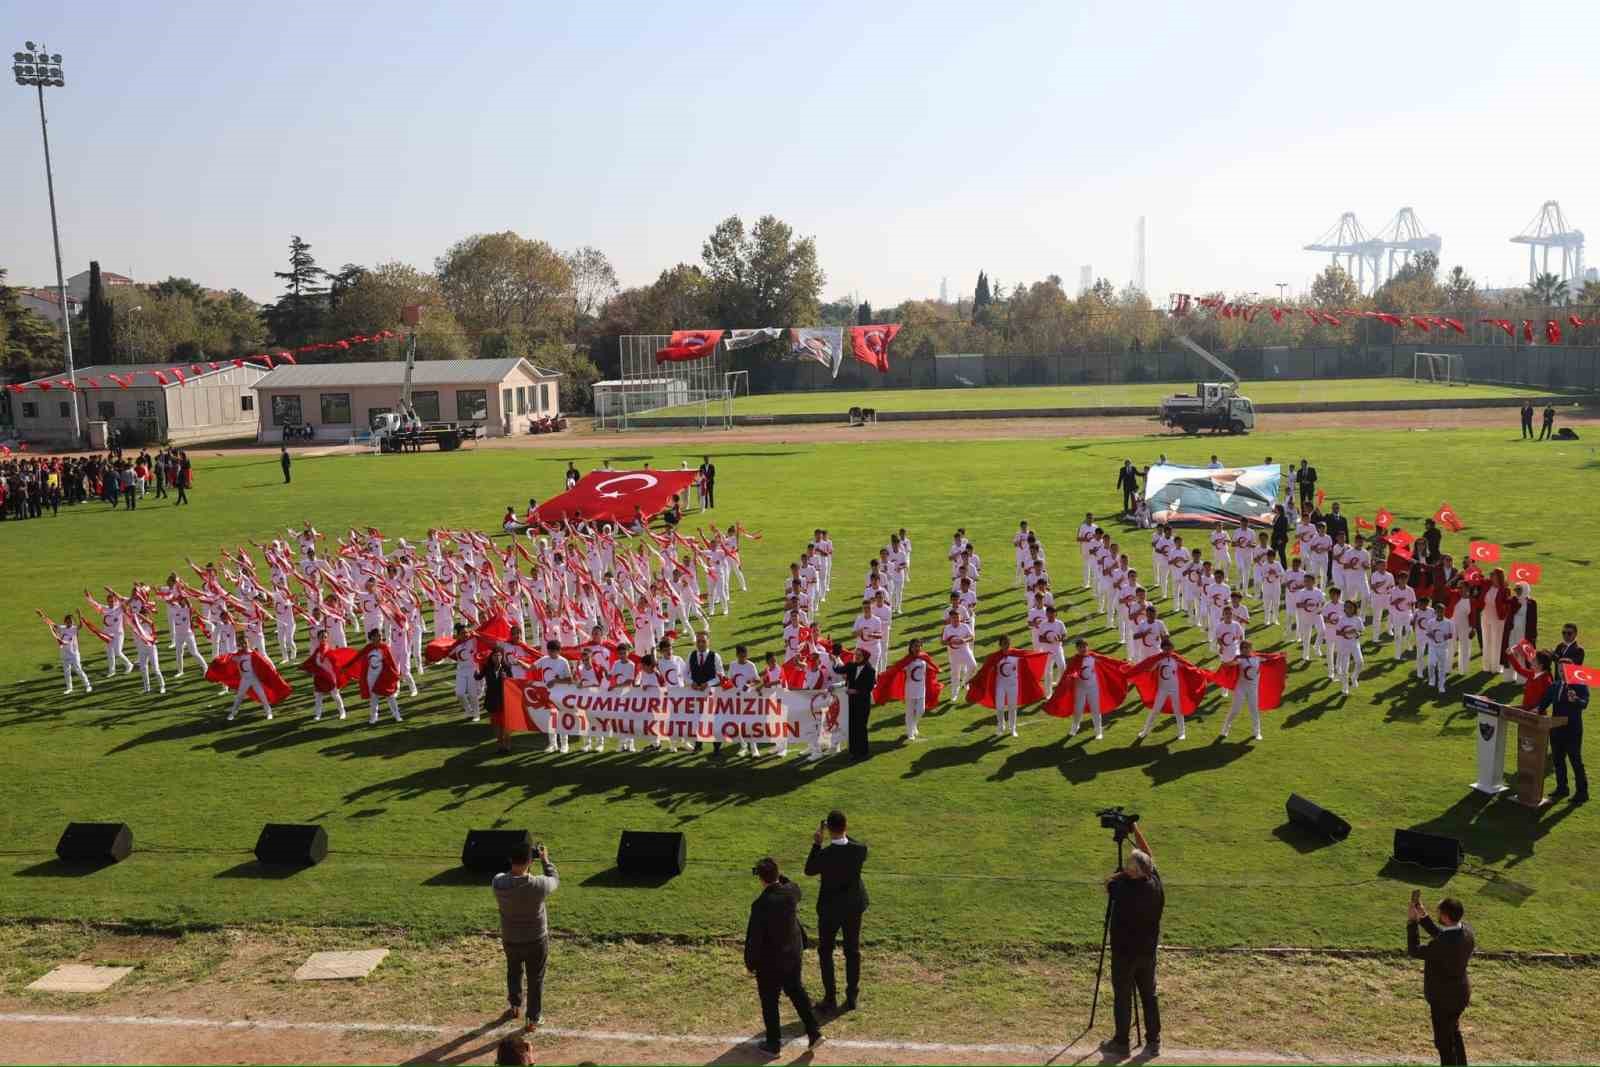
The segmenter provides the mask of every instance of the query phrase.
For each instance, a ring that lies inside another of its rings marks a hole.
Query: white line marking
[[[226,1020],[186,1017],[25,1013],[0,1013],[0,1023],[53,1025],[163,1027],[223,1030],[305,1031],[323,1033],[381,1032],[435,1037],[474,1034],[485,1037],[500,1031],[514,1032],[521,1024],[509,1022],[502,1027],[480,1030],[429,1024],[376,1022],[325,1022],[282,1020]],[[1044,1060],[1096,1049],[1098,1044],[1078,1046],[983,1043],[962,1044],[929,1042],[828,1038],[825,1048],[903,1052],[939,1055],[986,1054],[1033,1057]],[[541,1026],[539,1036],[601,1042],[728,1046],[755,1046],[761,1040],[755,1036],[677,1035],[619,1031],[594,1031]],[[1394,1058],[1333,1060],[1255,1051],[1217,1050],[1188,1050],[1164,1048],[1164,1056],[1184,1060],[1223,1063],[1247,1062],[1297,1064],[1316,1062],[1363,1063],[1398,1062]],[[785,1046],[799,1046],[803,1038],[785,1039]]]

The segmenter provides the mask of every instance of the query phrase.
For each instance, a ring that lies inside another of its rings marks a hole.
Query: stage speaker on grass
[[[673,877],[683,872],[686,862],[686,838],[684,833],[622,830],[617,855],[617,869],[624,875],[648,877],[653,876]]]
[[[466,869],[493,874],[509,870],[511,854],[521,848],[533,848],[532,836],[529,830],[489,829],[468,830],[462,849],[461,866]]]
[[[1351,831],[1350,824],[1335,814],[1296,793],[1291,793],[1286,802],[1286,811],[1290,822],[1310,830],[1332,841],[1341,841],[1347,838]]]
[[[257,861],[263,865],[308,867],[319,863],[326,857],[328,850],[328,835],[322,826],[309,824],[277,824],[269,823],[264,825],[254,850]]]
[[[133,845],[131,829],[126,823],[73,822],[68,824],[56,847],[56,855],[63,863],[94,863],[107,864],[119,862],[131,853]]]
[[[1463,850],[1459,839],[1405,829],[1395,829],[1393,857],[1397,861],[1414,863],[1427,868],[1453,870],[1458,868],[1463,858]]]

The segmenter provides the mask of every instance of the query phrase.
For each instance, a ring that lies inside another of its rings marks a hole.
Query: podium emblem
[[[1489,721],[1479,721],[1478,728],[1482,740],[1486,742],[1491,740],[1494,736],[1496,728],[1496,723]]]

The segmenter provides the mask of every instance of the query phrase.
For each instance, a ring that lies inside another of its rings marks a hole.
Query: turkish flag
[[[1443,503],[1432,517],[1434,521],[1451,532],[1458,532],[1465,528],[1454,509],[1448,503]]]
[[[1375,312],[1372,316],[1389,325],[1398,328],[1404,326],[1404,321],[1397,315],[1391,313]]]
[[[457,645],[456,639],[447,635],[434,638],[424,645],[423,654],[426,663],[433,664],[448,658]],[[474,638],[463,638],[463,640],[476,639]]]
[[[1532,343],[1534,339],[1532,320],[1522,320],[1521,326],[1523,338],[1525,342]]]
[[[1568,684],[1575,685],[1592,686],[1600,684],[1600,668],[1592,667],[1570,662],[1562,663],[1563,678]]]
[[[350,680],[351,666],[359,654],[359,650],[349,647],[337,648],[329,646],[325,651],[326,658],[332,666],[332,672],[317,663],[318,658],[315,652],[299,665],[299,669],[311,675],[316,692],[329,693],[340,688]]]
[[[1280,707],[1287,676],[1287,660],[1283,653],[1258,654],[1258,707],[1262,712]],[[1221,665],[1216,671],[1210,672],[1212,680],[1220,687],[1232,691],[1236,686],[1240,669],[1238,662]]]
[[[150,372],[155,379],[157,383],[164,386],[168,384],[168,380],[165,374],[160,370]]]
[[[1410,317],[1412,324],[1420,328],[1426,332],[1430,331],[1434,323],[1427,317],[1414,315]]]
[[[902,327],[898,324],[853,326],[850,330],[850,336],[853,355],[857,360],[875,368],[881,373],[888,373],[888,350],[891,343]]]
[[[1375,517],[1376,524],[1387,529],[1392,527],[1394,518],[1393,515],[1387,508],[1379,508]]]
[[[1552,319],[1547,321],[1545,328],[1545,333],[1546,339],[1549,344],[1559,344],[1562,339],[1562,332],[1558,322]]]
[[[1320,509],[1326,498],[1325,490],[1319,488],[1316,492],[1316,506]]]
[[[181,369],[177,368],[170,368],[169,372],[178,382],[180,386],[186,384],[186,379]]]
[[[934,659],[925,652],[915,657],[907,656],[887,668],[877,679],[873,694],[873,703],[885,703],[895,700],[904,700],[908,669],[914,664],[920,665],[924,671],[923,678],[927,707],[934,707],[940,702],[942,695],[942,685],[939,679],[940,667]]]
[[[86,377],[84,380],[88,388],[99,389],[100,387],[97,377]]]
[[[1482,563],[1490,563],[1497,562],[1500,558],[1501,548],[1498,544],[1482,541],[1469,541],[1468,558],[1474,561]]]
[[[548,696],[543,687],[535,684],[525,690],[524,685],[528,680],[507,678],[502,680],[502,707],[501,720],[497,725],[509,732],[523,732],[538,731],[537,723],[529,713],[529,706],[537,707],[548,704]]]
[[[1375,530],[1374,525],[1364,517],[1358,516],[1356,522],[1357,528],[1361,530]]]
[[[370,642],[360,650],[358,655],[341,674],[341,683],[349,681],[353,677],[358,682],[362,698],[367,699],[374,695],[391,696],[397,692],[399,681],[398,667],[388,646],[380,642]],[[368,655],[374,652],[381,653],[381,665],[376,679],[369,682],[367,667]]]
[[[1091,651],[1085,655],[1093,660],[1099,695],[1098,710],[1104,713],[1112,712],[1123,703],[1130,687],[1127,675],[1130,665]],[[1076,703],[1077,688],[1082,682],[1078,675],[1081,669],[1082,658],[1075,655],[1069,659],[1065,672],[1043,708],[1046,713],[1058,717],[1068,717],[1073,714]]]
[[[1212,681],[1212,674],[1195,666],[1177,653],[1161,652],[1125,668],[1126,679],[1138,690],[1142,702],[1146,708],[1154,708],[1162,680],[1176,679],[1179,697],[1179,711],[1186,717],[1194,713]],[[1164,713],[1172,713],[1169,706],[1164,708]]]
[[[53,387],[52,383],[48,381],[41,381],[36,384],[40,391],[50,391]]]
[[[1331,313],[1326,312],[1322,312],[1321,317],[1324,324],[1335,326],[1341,326],[1342,322],[1338,317]]]
[[[255,677],[271,704],[278,704],[292,695],[292,689],[268,659],[253,651],[249,654]],[[214,682],[227,688],[238,690],[240,683],[240,671],[234,656],[225,654],[218,657],[211,662],[204,675],[205,680]],[[253,689],[248,696],[259,701],[257,691]]]
[[[1044,673],[1050,657],[1050,653],[1012,648],[1002,652],[996,652],[987,657],[969,685],[966,696],[969,704],[975,703],[992,709],[996,707],[995,692],[997,678],[1015,672],[1018,680],[1018,707],[1025,706],[1044,699]]]
[[[688,361],[703,358],[712,354],[724,334],[724,330],[680,330],[673,331],[666,346],[657,351],[655,358],[658,364],[671,361]]]
[[[1439,320],[1444,324],[1459,334],[1465,334],[1467,332],[1463,323],[1456,319],[1448,317],[1443,317]]]
[[[1531,586],[1538,584],[1542,577],[1542,568],[1539,564],[1527,563],[1512,563],[1509,568],[1508,573],[1509,580],[1514,583],[1519,582],[1525,583]]]
[[[297,361],[293,354],[287,351],[282,351],[276,354],[279,362],[296,365]]]
[[[641,469],[623,471],[601,470],[591,472],[582,478],[574,488],[545,501],[534,512],[535,521],[553,524],[569,519],[610,520],[617,523],[630,519],[636,506],[647,519],[664,510],[675,495],[693,484],[697,476],[697,471],[668,471]]]
[[[1575,314],[1568,315],[1568,321],[1571,326],[1575,328],[1582,328],[1587,324],[1585,320]]]

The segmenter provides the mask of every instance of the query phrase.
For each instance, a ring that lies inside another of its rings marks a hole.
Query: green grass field
[[[167,698],[141,695],[127,676],[64,699],[53,644],[32,610],[78,610],[82,588],[160,580],[168,570],[309,518],[326,531],[371,522],[393,537],[436,525],[493,527],[504,505],[554,493],[568,457],[545,450],[306,459],[284,487],[273,456],[200,458],[192,508],[79,506],[38,522],[0,523],[6,582],[0,620],[8,639],[0,656],[0,916],[149,920],[164,923],[381,923],[442,936],[490,924],[483,886],[454,868],[467,827],[524,825],[553,847],[565,877],[552,919],[563,930],[597,934],[735,935],[741,931],[753,860],[768,851],[797,868],[820,815],[841,805],[871,845],[872,936],[970,948],[1098,941],[1103,898],[1097,883],[1115,853],[1093,810],[1117,802],[1141,812],[1170,888],[1165,940],[1188,945],[1394,946],[1410,886],[1463,896],[1486,948],[1600,950],[1600,809],[1559,806],[1540,815],[1473,795],[1473,723],[1458,699],[1488,679],[1458,679],[1446,699],[1425,692],[1384,653],[1372,653],[1359,693],[1343,701],[1320,669],[1295,668],[1284,709],[1267,714],[1264,744],[1217,743],[1219,693],[1178,744],[1169,722],[1138,746],[1133,712],[1113,715],[1104,742],[1066,737],[1065,722],[1027,713],[1021,739],[996,741],[986,712],[949,706],[924,723],[925,743],[901,746],[899,705],[878,711],[870,762],[756,764],[691,755],[547,756],[526,738],[515,755],[497,756],[486,726],[459,722],[446,671],[430,672],[404,723],[309,722],[309,696],[298,692],[276,720],[223,721],[227,703],[191,672]],[[673,466],[710,448],[719,468],[719,523],[741,520],[766,536],[745,550],[750,590],[714,628],[718,645],[776,646],[779,577],[815,525],[830,528],[839,551],[828,624],[844,629],[856,577],[893,527],[908,526],[917,545],[907,612],[895,638],[933,633],[946,584],[941,551],[962,524],[990,562],[981,608],[986,649],[1002,630],[1023,631],[1020,596],[1009,588],[1009,536],[1023,516],[1041,532],[1066,598],[1068,626],[1103,647],[1112,643],[1076,588],[1073,532],[1084,511],[1113,511],[1115,467],[1124,455],[1204,462],[1213,442],[1074,439],[1047,441],[717,447],[712,440],[611,458],[615,464]],[[1331,496],[1357,514],[1388,506],[1411,528],[1447,498],[1478,536],[1545,567],[1541,617],[1547,632],[1571,616],[1592,631],[1590,583],[1600,525],[1590,501],[1597,463],[1588,444],[1519,445],[1504,431],[1279,434],[1239,450],[1312,457]],[[619,828],[687,830],[690,870],[658,889],[620,884],[610,871]],[[127,863],[70,877],[49,854],[68,819],[128,820],[140,849]],[[263,821],[322,821],[334,851],[322,866],[281,878],[255,867],[247,853]],[[1420,827],[1463,837],[1470,864],[1452,879],[1388,862],[1393,828]],[[1295,789],[1351,821],[1349,840],[1323,848],[1284,829],[1284,798]],[[86,659],[98,684],[105,659],[86,634]],[[1197,632],[1181,627],[1180,647],[1203,657]],[[573,451],[581,467],[600,454]]]
[[[853,406],[875,407],[885,411],[978,410],[1072,408],[1157,405],[1163,397],[1193,390],[1190,385],[1167,383],[1072,386],[1048,386],[798,392],[738,397],[734,413],[744,415],[776,415],[843,412]],[[1314,401],[1318,402],[1467,397],[1507,397],[1546,394],[1550,391],[1512,386],[1419,384],[1402,378],[1369,378],[1278,381],[1247,381],[1241,390],[1258,404]]]

